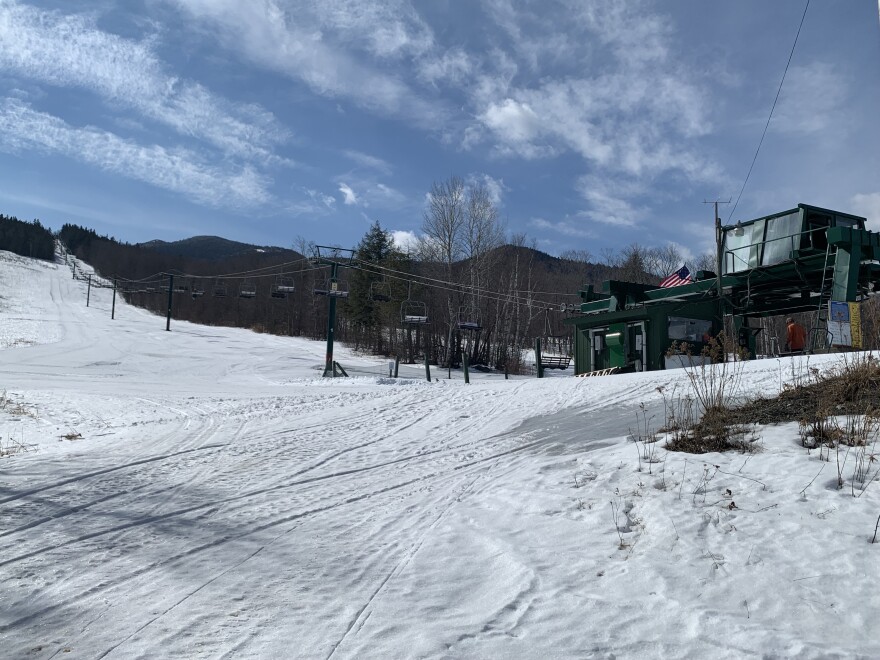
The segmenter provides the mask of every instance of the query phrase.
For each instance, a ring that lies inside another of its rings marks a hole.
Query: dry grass
[[[671,451],[699,454],[734,450],[741,451],[755,451],[756,445],[751,420],[744,421],[732,418],[731,403],[739,392],[746,353],[721,333],[706,344],[700,354],[704,362],[686,369],[692,390],[685,396],[667,400],[664,393],[664,401],[667,414],[667,424],[665,430],[668,435],[666,448]],[[691,356],[690,347],[686,344],[673,344],[668,353]]]

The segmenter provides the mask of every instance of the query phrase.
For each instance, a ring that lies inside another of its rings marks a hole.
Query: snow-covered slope
[[[880,609],[876,584],[880,545],[868,544],[880,506],[880,486],[870,486],[859,499],[834,487],[836,468],[798,446],[796,424],[760,429],[763,453],[688,456],[656,450],[660,462],[638,472],[637,449],[625,436],[636,427],[641,403],[656,428],[663,420],[661,393],[688,387],[684,371],[593,378],[445,380],[426,382],[418,365],[397,381],[386,378],[386,362],[337,349],[336,358],[357,377],[322,380],[323,343],[175,322],[167,333],[162,319],[117,301],[116,320],[110,320],[110,290],[93,290],[86,309],[85,286],[65,269],[0,253],[0,278],[8,284],[0,299],[0,389],[7,392],[0,415],[0,436],[32,449],[0,460],[0,656],[14,658],[232,657],[236,658],[769,657],[880,657],[875,625]],[[808,365],[803,361],[762,360],[746,366],[747,388],[767,394]]]

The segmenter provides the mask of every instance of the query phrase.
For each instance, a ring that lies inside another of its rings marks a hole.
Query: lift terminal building
[[[687,342],[695,355],[729,323],[740,343],[753,357],[756,353],[756,338],[763,328],[763,318],[801,312],[812,312],[808,336],[810,351],[825,351],[844,342],[833,330],[845,321],[852,321],[850,344],[858,347],[858,319],[842,318],[851,312],[858,317],[858,303],[874,292],[880,273],[880,234],[865,229],[866,218],[800,203],[796,208],[725,227],[716,217],[716,271],[697,271],[693,282],[668,288],[615,280],[604,281],[600,292],[591,285],[579,292],[582,300],[576,315],[564,320],[573,327],[575,374],[584,374],[612,368],[621,371],[657,370],[679,365],[665,355],[673,342]]]

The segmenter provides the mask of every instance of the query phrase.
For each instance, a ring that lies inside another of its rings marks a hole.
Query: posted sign
[[[862,340],[860,310],[858,303],[830,301],[829,308],[828,331],[831,337],[831,345],[858,348],[862,348]]]

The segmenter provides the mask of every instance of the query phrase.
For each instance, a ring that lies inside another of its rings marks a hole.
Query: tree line
[[[351,253],[329,254],[340,263],[338,288],[349,293],[339,304],[335,337],[358,350],[383,355],[398,355],[405,361],[429,360],[444,367],[460,365],[465,355],[471,365],[521,372],[523,350],[532,348],[538,338],[545,353],[571,354],[571,330],[562,321],[580,304],[579,290],[611,278],[655,284],[684,263],[674,246],[654,248],[632,244],[617,252],[605,250],[596,258],[585,250],[569,251],[555,257],[541,251],[523,234],[509,234],[487,188],[455,176],[432,185],[421,223],[421,236],[416,245],[404,247],[396,245],[389,231],[374,222]],[[317,246],[298,237],[291,250],[274,253],[253,251],[219,260],[176,255],[122,242],[68,222],[57,235],[71,253],[92,265],[104,278],[117,281],[121,295],[129,302],[164,316],[167,308],[167,277],[158,274],[175,274],[172,317],[202,324],[241,327],[278,334],[323,339],[327,331],[327,297],[315,293],[328,291],[329,266],[312,258]],[[293,285],[282,295],[275,295],[280,281]],[[407,310],[419,312],[408,315],[420,322],[407,324]],[[244,287],[255,295],[241,296]]]
[[[54,256],[54,237],[51,231],[44,227],[37,218],[31,222],[22,221],[15,217],[0,214],[0,250],[6,250],[23,256],[47,260],[52,260]]]

